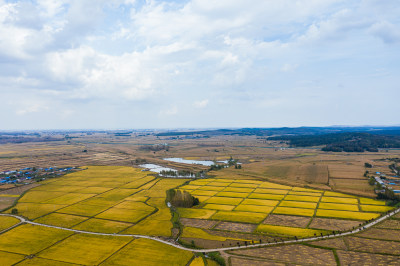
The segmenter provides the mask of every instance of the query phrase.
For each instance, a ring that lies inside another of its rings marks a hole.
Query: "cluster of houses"
[[[376,176],[374,176],[376,182],[380,184],[382,187],[383,188],[388,188],[392,190],[393,192],[397,194],[400,193],[400,177],[397,175],[389,176],[384,173],[379,172],[375,172]]]
[[[49,177],[55,177],[63,175],[77,168],[76,167],[58,168],[59,167],[42,168],[28,167],[23,169],[7,171],[0,172],[0,185],[4,184],[8,184],[29,183],[33,180],[41,180],[45,179]]]

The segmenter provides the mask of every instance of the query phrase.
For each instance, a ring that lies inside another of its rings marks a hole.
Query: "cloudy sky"
[[[0,129],[86,129],[229,127],[320,126],[331,125],[399,125],[400,67],[400,6],[398,0],[253,0],[192,0],[188,1],[126,0],[52,0],[20,1],[0,0]]]

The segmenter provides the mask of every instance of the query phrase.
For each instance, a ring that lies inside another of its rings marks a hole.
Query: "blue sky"
[[[230,127],[323,126],[332,125],[398,125],[400,86],[400,6],[397,0],[279,0],[262,0],[258,1],[230,0],[155,1],[149,0],[58,0],[12,1],[0,0],[0,129],[88,129]]]

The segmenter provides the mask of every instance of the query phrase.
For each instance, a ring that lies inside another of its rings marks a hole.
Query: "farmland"
[[[289,238],[295,236],[300,238],[323,234],[330,232],[325,230],[334,230],[341,231],[350,229],[365,221],[379,217],[381,213],[393,209],[392,207],[384,206],[385,202],[341,193],[287,186],[278,186],[272,182],[243,179],[223,180],[224,179],[203,179],[199,181],[193,181],[179,188],[191,193],[196,196],[200,190],[203,196],[206,192],[211,192],[199,205],[191,208],[179,208],[180,217],[185,219],[185,224],[190,224],[190,220],[197,221],[201,220],[214,221],[212,226],[206,227],[209,233],[224,231],[227,236],[231,232],[252,234],[273,237],[277,236]],[[191,239],[202,239],[202,232],[206,228],[199,223],[199,235],[195,237],[195,230],[191,235]],[[232,189],[236,192],[224,192]],[[325,222],[325,226],[321,224],[321,220]],[[181,238],[185,240],[185,233]],[[196,227],[196,221],[192,225]]]
[[[167,140],[171,145],[170,151],[144,152],[137,148],[140,143],[150,144],[155,141],[153,136],[145,136],[122,141],[100,134],[89,137],[78,137],[69,144],[53,143],[28,143],[23,145],[9,144],[0,147],[0,162],[5,163],[1,167],[48,166],[56,165],[79,166],[81,170],[58,178],[51,178],[37,183],[28,190],[13,194],[6,189],[1,192],[0,205],[5,198],[11,204],[15,199],[18,214],[34,222],[90,232],[116,234],[108,236],[99,236],[77,233],[25,224],[0,234],[0,265],[10,265],[15,263],[37,265],[93,264],[114,265],[124,261],[128,266],[145,260],[148,265],[160,265],[161,261],[177,265],[202,264],[204,260],[191,252],[185,251],[150,240],[119,236],[129,234],[154,236],[171,241],[179,240],[178,244],[198,247],[217,248],[264,242],[271,242],[343,231],[356,227],[393,209],[385,201],[373,199],[373,190],[363,175],[365,170],[363,163],[397,155],[394,150],[377,154],[329,154],[314,150],[261,148],[264,144],[252,137],[242,137],[222,136],[217,139]],[[229,265],[270,263],[281,264],[310,264],[335,265],[335,258],[344,264],[354,262],[391,262],[399,256],[396,252],[398,237],[399,219],[392,218],[351,238],[345,237],[340,243],[316,242],[255,249],[251,252],[246,250],[228,252],[224,255]],[[242,163],[242,169],[227,168],[208,172],[208,177],[200,179],[166,179],[132,166],[132,161],[139,157],[149,162],[191,171],[208,170],[203,166],[163,161],[163,157],[187,157],[188,153],[192,159],[227,160],[231,155]],[[166,203],[166,191],[171,188],[185,190],[200,200],[200,204],[190,208],[179,207],[171,212]],[[0,231],[20,222],[10,217],[0,217]],[[381,171],[388,167],[386,161],[375,161]],[[71,252],[85,245],[74,257]],[[387,254],[382,253],[380,247],[387,246]],[[107,243],[107,248],[101,248],[99,243]],[[371,246],[363,243],[374,240]],[[276,252],[281,252],[282,256],[277,258]],[[13,186],[18,190],[24,187]]]

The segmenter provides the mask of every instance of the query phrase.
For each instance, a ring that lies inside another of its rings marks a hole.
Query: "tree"
[[[18,214],[18,209],[17,208],[13,208],[11,211],[11,214],[16,215]]]

